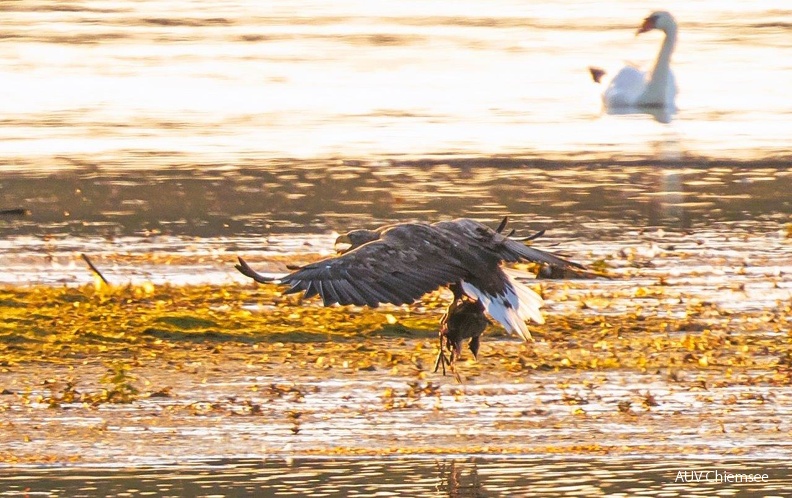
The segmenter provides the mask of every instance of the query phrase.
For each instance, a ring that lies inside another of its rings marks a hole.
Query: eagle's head
[[[348,252],[369,242],[377,240],[380,238],[379,232],[372,230],[360,229],[358,230],[354,230],[339,236],[336,240],[334,246],[337,252],[341,254]]]

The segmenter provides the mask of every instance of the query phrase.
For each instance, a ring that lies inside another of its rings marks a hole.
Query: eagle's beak
[[[635,36],[644,33],[656,28],[655,24],[656,20],[654,17],[650,16],[650,17],[645,18],[642,24],[637,31]]]
[[[352,245],[352,242],[347,234],[343,234],[338,237],[337,238],[334,245],[334,248],[338,254],[342,254],[348,251]]]

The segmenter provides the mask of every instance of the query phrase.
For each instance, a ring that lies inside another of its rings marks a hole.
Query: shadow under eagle
[[[542,236],[543,231],[522,239],[511,238],[514,232],[503,234],[508,217],[495,230],[472,219],[462,218],[433,224],[417,222],[388,225],[372,230],[354,230],[338,237],[335,245],[350,244],[349,248],[338,255],[297,268],[290,274],[274,279],[255,272],[240,256],[236,269],[257,282],[290,285],[285,294],[303,292],[305,298],[320,295],[325,306],[335,304],[377,307],[381,302],[399,305],[412,303],[427,293],[447,285],[454,297],[441,321],[440,336],[440,350],[435,366],[435,372],[442,365],[443,370],[461,355],[462,342],[467,338],[473,355],[477,357],[481,335],[489,322],[486,314],[499,323],[510,333],[515,333],[527,341],[531,338],[526,322],[545,323],[539,308],[543,305],[542,297],[516,279],[514,271],[504,267],[502,263],[537,262],[564,269],[584,268],[578,264],[529,246],[523,242]],[[448,360],[443,352],[448,349]]]

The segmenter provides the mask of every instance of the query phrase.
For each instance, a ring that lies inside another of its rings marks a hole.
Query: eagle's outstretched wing
[[[237,270],[259,282],[271,282],[290,285],[286,293],[304,292],[305,297],[320,295],[325,306],[337,303],[344,305],[352,304],[376,307],[381,303],[402,304],[411,303],[437,288],[464,280],[491,295],[500,295],[508,283],[500,268],[501,261],[534,261],[564,267],[577,265],[540,250],[529,247],[474,220],[461,219],[429,225],[425,223],[404,223],[390,226],[379,232],[379,238],[356,247],[343,254],[306,265],[277,280],[262,276],[250,268],[241,258]],[[506,219],[497,229],[503,230]]]
[[[426,293],[459,280],[466,272],[460,261],[449,254],[448,241],[428,224],[406,223],[393,226],[382,233],[379,239],[362,245],[341,255],[309,264],[274,281],[292,286],[285,292],[292,293],[304,291],[306,298],[319,294],[326,306],[334,303],[377,306],[381,303],[402,304],[412,303]],[[246,263],[242,260],[237,267],[242,273],[255,279]]]

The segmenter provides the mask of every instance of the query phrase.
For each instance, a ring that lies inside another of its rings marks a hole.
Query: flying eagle
[[[419,222],[386,225],[374,230],[354,230],[338,237],[335,245],[350,244],[349,248],[338,255],[296,268],[292,273],[278,278],[270,278],[257,273],[240,257],[236,268],[243,274],[261,283],[285,284],[290,286],[285,294],[303,292],[305,298],[320,295],[325,306],[335,304],[377,307],[381,302],[399,305],[412,303],[427,293],[447,285],[455,295],[441,322],[441,347],[437,363],[442,361],[444,374],[446,361],[443,346],[451,352],[450,365],[461,352],[461,341],[469,338],[471,351],[477,355],[480,334],[488,324],[484,311],[510,333],[515,333],[527,341],[531,338],[526,322],[545,323],[539,308],[543,305],[542,297],[514,278],[514,272],[502,266],[504,262],[536,262],[562,268],[584,268],[578,264],[529,246],[523,242],[541,236],[543,232],[521,239],[510,238],[514,232],[503,234],[507,218],[495,230],[472,219],[462,218],[432,224]]]

